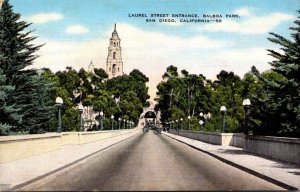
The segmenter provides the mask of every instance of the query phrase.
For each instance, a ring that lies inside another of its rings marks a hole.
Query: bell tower
[[[106,71],[108,75],[109,80],[110,79],[117,76],[123,75],[123,64],[121,54],[121,47],[120,45],[121,39],[120,39],[116,30],[116,23],[114,26],[114,30],[110,39],[108,50],[108,54],[106,67]]]

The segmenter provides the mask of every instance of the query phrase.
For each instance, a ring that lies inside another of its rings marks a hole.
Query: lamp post
[[[203,112],[200,112],[199,117],[201,118],[199,119],[203,121],[203,123],[202,125],[201,124],[201,128],[202,126],[204,123],[204,120],[205,116]]]
[[[123,119],[123,129],[125,129],[125,121],[127,120]]]
[[[55,101],[56,104],[55,105],[58,109],[58,123],[57,132],[60,133],[61,131],[61,110],[63,103],[63,101],[61,97],[57,97]]]
[[[176,128],[178,135],[179,133],[179,128],[178,119],[176,119]]]
[[[190,122],[191,116],[188,116],[188,128],[190,131]]]
[[[112,130],[114,130],[114,115],[111,115],[112,123]]]
[[[227,110],[225,106],[221,106],[220,110],[222,115],[222,127],[221,132],[222,134],[225,130],[225,120],[226,110]]]
[[[119,124],[119,129],[120,131],[121,121],[122,119],[120,117],[118,118]]]
[[[246,98],[248,99],[244,99],[242,104],[243,104],[245,112],[245,123],[244,127],[245,126],[244,130],[244,134],[247,135],[248,133],[248,127],[249,129],[248,124],[248,122],[249,112],[251,104],[250,99]]]
[[[104,114],[102,110],[100,113],[101,122],[100,120],[100,129],[103,130],[103,118]]]
[[[79,102],[78,109],[80,113],[80,131],[83,131],[83,120],[82,115],[84,108],[81,102],[80,104]]]
[[[203,112],[200,112],[199,117],[200,115],[200,119],[202,119],[204,115]]]
[[[205,123],[201,120],[199,122],[200,127],[200,131],[202,129],[202,125]]]
[[[180,130],[184,129],[183,128],[182,124],[183,126],[183,118],[181,118],[180,121],[181,122],[180,125]]]

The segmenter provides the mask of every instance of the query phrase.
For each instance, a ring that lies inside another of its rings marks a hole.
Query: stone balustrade
[[[84,132],[72,132],[54,133],[50,133],[31,135],[2,136],[0,138],[0,163],[7,162],[36,155],[47,152],[60,149],[63,145],[72,145],[83,144],[92,142],[121,135],[131,133],[135,130],[133,129],[127,129],[123,130],[100,131]]]
[[[179,135],[185,137],[201,141],[212,144],[218,145],[229,146],[233,146],[243,148],[244,151],[265,157],[286,162],[300,165],[300,138],[285,138],[281,137],[259,136],[245,136],[241,133],[217,133],[211,132],[193,131],[183,130],[179,131]],[[174,134],[178,134],[177,130],[171,129],[170,133]]]

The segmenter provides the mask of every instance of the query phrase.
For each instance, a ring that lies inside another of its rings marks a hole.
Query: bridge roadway
[[[224,163],[206,154],[168,137],[164,135],[155,134],[152,130],[145,134],[141,132],[130,138],[90,157],[85,160],[60,171],[41,180],[27,186],[20,190],[66,190],[70,191],[79,190],[179,190],[282,190],[282,188],[240,170]]]

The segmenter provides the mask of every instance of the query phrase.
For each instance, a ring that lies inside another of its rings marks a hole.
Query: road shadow
[[[272,161],[273,163],[270,167],[286,169],[293,169],[295,170],[288,172],[296,175],[300,175],[300,167],[299,165],[286,162],[275,159],[268,157],[258,155],[246,152],[241,149],[242,150],[236,149],[218,149],[218,152],[221,153],[225,154],[240,155],[249,155],[261,158],[267,160]]]
[[[299,172],[295,171],[297,172],[288,172],[293,174],[296,175],[300,175],[300,170]]]
[[[248,155],[249,153],[246,152],[241,149],[218,149],[217,151],[221,153],[230,154],[244,155]]]
[[[272,165],[272,167],[277,168],[287,169],[291,169],[292,170],[287,172],[295,175],[300,175],[300,166],[296,164],[293,164],[284,162],[276,161],[276,164]]]

